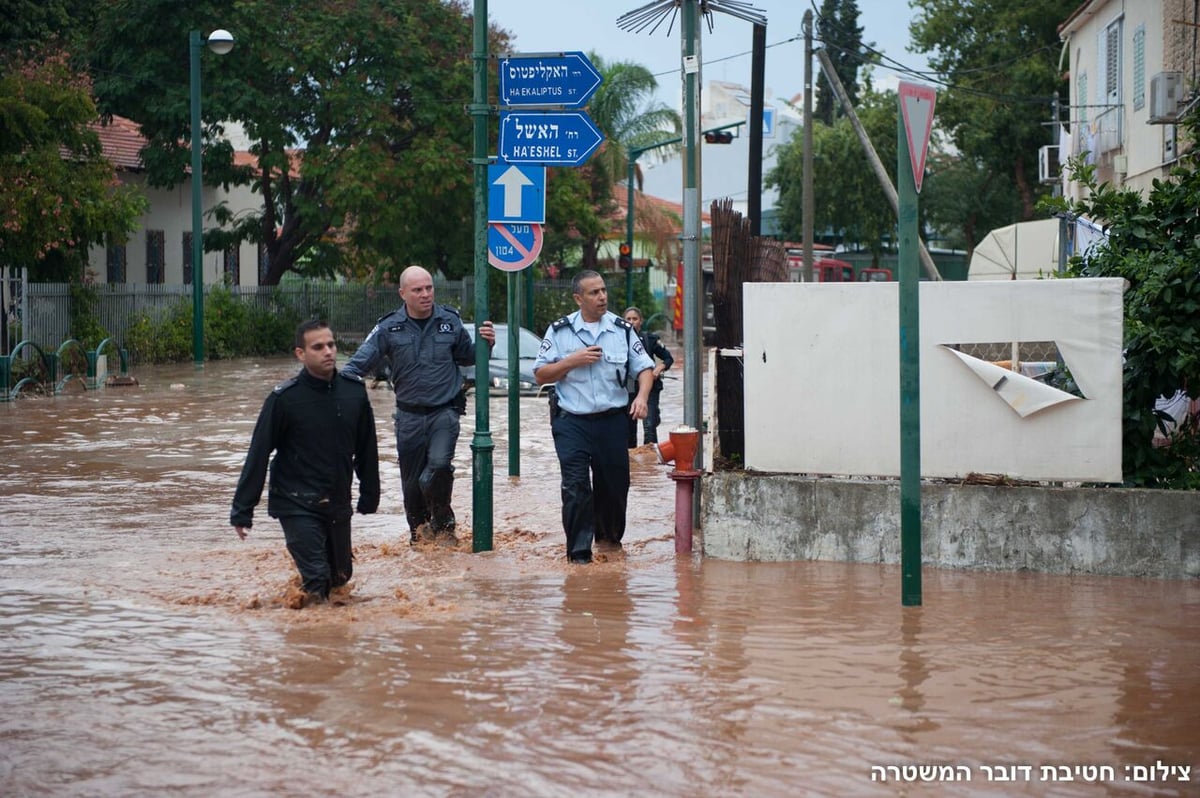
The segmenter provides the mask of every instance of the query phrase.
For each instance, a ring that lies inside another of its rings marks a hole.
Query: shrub
[[[1096,183],[1094,167],[1075,159],[1067,168],[1087,189],[1088,199],[1079,202],[1051,201],[1049,207],[1104,222],[1107,238],[1086,256],[1074,256],[1069,264],[1071,276],[1120,277],[1129,282],[1124,297],[1124,385],[1122,444],[1123,468],[1126,484],[1170,488],[1200,488],[1200,439],[1194,423],[1175,433],[1168,446],[1154,445],[1155,430],[1166,432],[1164,414],[1154,410],[1155,400],[1184,388],[1194,397],[1200,392],[1200,219],[1200,176],[1194,154],[1171,172],[1171,181],[1155,180],[1145,198],[1134,190]]]

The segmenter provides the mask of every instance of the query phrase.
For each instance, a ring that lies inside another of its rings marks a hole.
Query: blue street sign
[[[546,171],[544,166],[499,163],[488,165],[488,223],[530,223],[543,224],[545,220],[545,199]]]
[[[559,106],[569,108],[581,108],[601,84],[603,78],[583,52],[574,51],[557,54],[514,54],[500,60],[499,98],[501,105],[516,107],[543,106]]]
[[[570,112],[508,112],[500,114],[499,159],[511,163],[522,163],[572,167],[582,165],[605,138],[584,111]]]

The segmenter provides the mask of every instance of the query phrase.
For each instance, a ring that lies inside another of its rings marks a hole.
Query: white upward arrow
[[[493,183],[503,187],[504,193],[504,217],[517,217],[521,216],[522,198],[522,188],[535,184],[517,166],[512,165]]]

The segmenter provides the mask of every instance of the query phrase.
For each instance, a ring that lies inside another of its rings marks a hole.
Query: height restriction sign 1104
[[[494,223],[488,227],[488,260],[490,265],[504,271],[519,271],[531,265],[539,256],[543,245],[543,226],[538,224]]]

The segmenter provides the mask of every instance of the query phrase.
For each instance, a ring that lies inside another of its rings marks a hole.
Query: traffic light
[[[631,249],[628,243],[621,243],[619,247],[619,255],[618,264],[620,268],[627,271],[632,268],[632,262]]]
[[[704,134],[705,142],[711,144],[730,144],[733,138],[733,133],[730,131],[709,131]]]

